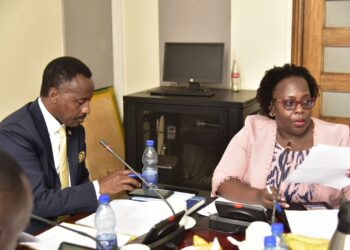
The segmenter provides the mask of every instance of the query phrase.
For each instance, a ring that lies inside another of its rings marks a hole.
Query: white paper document
[[[292,233],[304,235],[304,236],[320,238],[331,239],[332,236],[336,229],[338,221],[337,214],[338,216],[338,209],[322,209],[318,210],[285,210],[288,222]]]
[[[117,200],[113,200],[110,204],[113,209],[116,217],[116,229],[117,233],[119,233],[137,237],[142,235],[146,233],[156,224],[162,220],[172,216],[172,213],[170,209],[163,200],[152,201],[146,202],[135,201],[126,199],[119,199]],[[177,213],[183,210],[186,210],[186,202],[182,199],[177,199],[176,197],[170,196],[167,200],[176,212]],[[81,220],[77,221],[77,223],[93,227],[94,225],[94,218],[95,214],[93,214]]]
[[[341,189],[350,184],[350,178],[345,176],[345,170],[350,169],[350,147],[340,147],[320,144],[315,146],[311,149],[309,154],[300,166],[291,174],[287,177],[286,182],[301,183],[309,183],[320,184],[338,189]]]
[[[196,212],[199,214],[205,216],[211,216],[209,215],[213,214],[217,213],[217,210],[215,205],[215,201],[231,202],[231,201],[221,197],[218,198],[203,208]]]
[[[92,248],[96,248],[96,243],[94,240],[63,228],[56,226],[52,228],[35,237],[30,241],[20,243],[21,245],[25,245],[34,249],[41,250],[56,250],[62,242],[67,242],[79,245],[80,246],[88,247]],[[95,237],[97,231],[93,228],[66,223],[60,223],[63,225],[70,228],[86,233],[91,236]],[[122,234],[117,234],[117,238],[118,246],[121,246],[125,244],[129,241],[130,237]]]

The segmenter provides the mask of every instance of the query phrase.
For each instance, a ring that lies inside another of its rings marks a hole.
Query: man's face
[[[63,124],[69,127],[75,127],[82,123],[87,115],[90,113],[90,101],[92,97],[94,89],[94,84],[91,79],[87,78],[80,74],[78,74],[72,81],[63,83],[56,89],[50,90],[49,94],[53,103],[53,116]]]

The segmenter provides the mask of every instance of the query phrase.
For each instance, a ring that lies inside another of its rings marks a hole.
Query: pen
[[[282,209],[280,205],[277,201],[274,201],[276,205],[277,212],[280,213],[282,212]],[[273,197],[273,193],[269,185],[267,185],[266,188],[269,194],[271,194]]]
[[[142,174],[139,174],[137,175],[133,173],[132,174],[128,174],[129,177],[134,178],[138,178],[139,176],[144,177]]]

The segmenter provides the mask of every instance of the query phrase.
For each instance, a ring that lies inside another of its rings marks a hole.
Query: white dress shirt
[[[59,147],[61,138],[58,132],[62,125],[56,120],[46,108],[42,101],[40,97],[39,96],[38,102],[46,124],[49,134],[51,145],[54,161],[54,163],[58,176],[60,172],[59,151]],[[96,195],[96,197],[99,197],[99,191],[100,189],[99,184],[97,180],[96,179],[93,183],[95,189]],[[71,185],[70,174],[69,175],[69,185]]]

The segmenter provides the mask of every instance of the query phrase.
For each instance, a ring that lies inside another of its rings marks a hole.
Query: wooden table
[[[244,235],[225,233],[216,231],[209,229],[209,222],[208,218],[200,215],[196,213],[191,215],[196,221],[196,225],[192,229],[186,230],[185,237],[183,241],[179,245],[179,249],[189,246],[193,245],[193,235],[197,235],[209,242],[214,240],[215,237],[217,237],[220,244],[223,249],[231,250],[237,250],[238,248],[230,243],[226,238],[227,236],[231,236],[238,240],[244,240]],[[67,222],[73,223],[78,220],[88,215],[89,214],[83,213],[79,213],[67,219]],[[18,246],[15,250],[29,250],[30,248],[23,246]]]
[[[227,239],[227,236],[231,236],[238,240],[244,240],[244,234],[236,234],[220,232],[209,229],[209,218],[205,216],[199,215],[196,211],[190,215],[196,220],[196,224],[192,229],[186,230],[184,239],[179,245],[179,249],[183,248],[187,246],[193,246],[193,236],[197,235],[209,242],[214,240],[215,237],[217,237],[220,244],[223,249],[227,250],[234,249],[238,249],[237,247],[232,245]],[[66,219],[66,222],[73,223],[89,215],[89,213],[80,213]],[[206,197],[206,206],[215,199],[210,198],[210,192],[205,190],[198,190],[198,195]],[[29,248],[22,246],[20,246],[15,249],[18,250],[28,250]],[[39,234],[46,230],[37,233]],[[52,227],[48,227],[47,229]]]
[[[218,232],[212,230],[201,228],[203,229],[197,228],[192,228],[194,229],[187,230],[185,235],[185,239],[178,245],[180,249],[187,246],[192,246],[193,244],[193,235],[197,235],[209,242],[213,241],[216,236],[218,240],[222,248],[222,249],[233,250],[237,250],[238,248],[230,243],[227,239],[227,236],[231,236],[238,240],[244,240],[244,235],[240,235]]]

